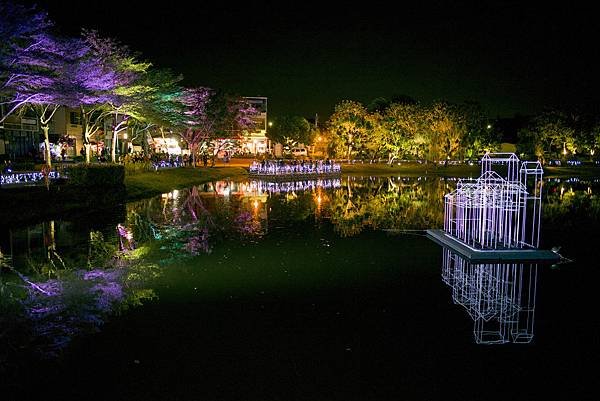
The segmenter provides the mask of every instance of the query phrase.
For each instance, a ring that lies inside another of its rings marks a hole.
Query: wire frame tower
[[[521,162],[514,153],[488,153],[481,160],[481,176],[475,180],[459,180],[456,189],[445,196],[445,209],[444,232],[474,249],[496,249],[500,250],[520,248],[538,248],[541,212],[543,170],[539,162]]]

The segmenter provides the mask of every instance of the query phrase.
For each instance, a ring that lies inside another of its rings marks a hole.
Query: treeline
[[[463,160],[476,158],[488,151],[493,151],[498,148],[500,139],[480,106],[476,103],[451,104],[446,102],[436,102],[431,105],[424,105],[409,99],[387,102],[383,99],[377,99],[369,108],[356,101],[346,100],[338,104],[327,122],[329,153],[335,157],[373,159],[385,158],[390,163],[398,159],[418,159],[438,162],[459,159]]]
[[[46,164],[51,163],[48,131],[52,118],[59,107],[63,106],[81,110],[82,134],[86,152],[86,161],[90,161],[91,141],[102,133],[107,119],[112,130],[111,160],[115,162],[117,136],[126,130],[131,134],[131,140],[139,139],[142,144],[148,144],[144,137],[154,130],[163,133],[169,131],[180,134],[194,157],[200,153],[216,154],[219,146],[227,146],[227,142],[215,140],[236,137],[252,128],[257,111],[241,97],[204,87],[184,88],[181,84],[183,77],[167,69],[158,69],[117,40],[101,36],[98,32],[84,29],[79,37],[60,37],[53,33],[53,23],[44,10],[0,0],[0,96],[1,102],[0,124],[11,116],[30,110],[34,112],[44,135]]]
[[[477,159],[487,152],[499,151],[502,142],[514,143],[517,154],[523,159],[539,160],[545,163],[550,159],[564,159],[597,160],[600,146],[600,117],[592,113],[549,109],[531,117],[513,119],[518,124],[512,127],[515,132],[507,132],[501,128],[500,120],[489,119],[478,103],[470,102],[455,104],[439,101],[427,106],[405,96],[395,101],[387,101],[382,98],[376,99],[368,106],[349,100],[340,102],[327,122],[326,128],[320,135],[327,136],[329,156],[346,158],[375,159],[385,158],[390,163],[398,159],[416,159],[434,162]]]
[[[550,159],[571,159],[596,160],[598,156],[598,148],[600,148],[600,118],[597,114],[572,110],[567,111],[551,109],[530,118],[517,130],[517,152],[532,158],[536,158],[544,162]]]

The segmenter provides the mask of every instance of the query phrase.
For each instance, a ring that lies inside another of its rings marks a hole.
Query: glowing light
[[[511,153],[485,154],[482,160],[481,176],[476,180],[459,180],[456,189],[445,196],[445,212],[444,231],[469,246],[480,249],[537,248],[539,244],[541,213],[541,186],[543,171],[540,162],[520,162],[516,155]],[[507,166],[507,176],[503,177],[491,168],[495,165]],[[528,208],[528,202],[532,207]]]
[[[255,200],[253,203],[254,209],[257,209],[259,205],[259,204],[258,200]]]
[[[341,185],[341,179],[319,179],[317,180],[305,180],[281,182],[270,182],[261,180],[251,181],[249,190],[253,192],[264,193],[292,193],[298,191],[304,191],[313,190],[317,188],[339,188]]]
[[[288,175],[308,175],[331,174],[337,174],[341,172],[341,168],[340,164],[323,162],[322,160],[314,162],[305,162],[297,164],[281,164],[277,162],[266,161],[260,162],[254,161],[249,168],[249,173],[255,175],[277,176]]]
[[[0,174],[0,185],[18,184],[33,183],[39,182],[44,180],[44,174],[41,172],[21,172],[17,173]],[[57,179],[61,177],[60,173],[56,171],[51,171],[47,174],[50,179]]]

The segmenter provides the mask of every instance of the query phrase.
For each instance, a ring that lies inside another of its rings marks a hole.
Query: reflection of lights
[[[320,205],[322,201],[322,199],[320,195],[317,197],[317,203]]]
[[[313,190],[317,188],[339,188],[341,185],[341,179],[320,179],[316,180],[306,180],[282,182],[269,182],[261,180],[252,180],[247,188],[246,187],[247,192],[272,193],[279,193],[284,192],[288,193],[298,191],[304,191]]]
[[[255,209],[257,209],[259,205],[258,199],[257,201],[256,199],[253,203],[254,210]]]

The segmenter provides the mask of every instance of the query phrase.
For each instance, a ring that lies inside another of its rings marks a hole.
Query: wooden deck
[[[560,260],[560,255],[549,250],[533,249],[488,250],[480,250],[472,248],[465,244],[448,235],[442,229],[430,229],[426,231],[428,236],[437,243],[452,250],[474,263],[492,263],[515,262],[525,261],[556,262]]]

